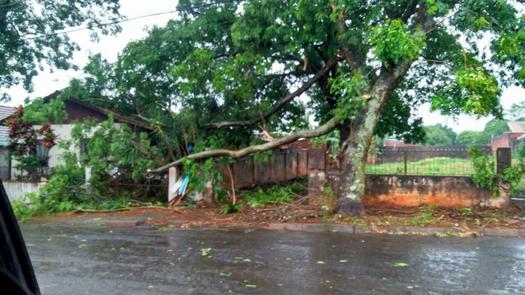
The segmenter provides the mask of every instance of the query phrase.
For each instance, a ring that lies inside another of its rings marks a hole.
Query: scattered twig
[[[234,205],[236,204],[236,200],[235,185],[233,174],[231,170],[230,165],[225,165],[227,169],[229,176],[230,180],[231,188],[232,204]]]
[[[182,214],[184,213],[180,211],[172,208],[161,207],[159,206],[141,206],[137,207],[127,207],[112,209],[99,209],[101,210],[93,209],[80,209],[72,211],[73,212],[97,213],[109,213],[116,212],[129,211],[135,209],[157,209],[174,211]]]

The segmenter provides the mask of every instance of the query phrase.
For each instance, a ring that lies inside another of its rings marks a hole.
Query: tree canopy
[[[507,121],[502,119],[493,119],[487,123],[482,131],[465,131],[458,134],[457,141],[458,144],[478,145],[481,144],[490,144],[493,138],[499,136],[505,132],[510,131]]]
[[[97,29],[92,31],[95,39],[97,31],[104,33],[113,33],[119,30],[119,26],[109,25],[119,19],[119,0],[94,0],[90,1],[80,0],[57,1],[51,0],[0,0],[0,46],[2,54],[0,56],[0,87],[8,87],[22,83],[26,89],[31,89],[31,82],[38,69],[42,69],[44,63],[54,68],[63,69],[69,69],[74,66],[69,62],[74,51],[80,48],[65,34],[60,33],[63,29],[84,25],[88,28]]]
[[[425,136],[425,143],[429,145],[452,145],[456,143],[456,133],[450,128],[446,126],[439,124],[429,126],[424,126]]]
[[[320,136],[339,129],[341,149],[341,171],[338,184],[333,188],[339,198],[338,207],[339,212],[361,211],[360,198],[364,191],[364,163],[374,135],[394,135],[406,138],[422,138],[421,118],[415,117],[414,110],[423,103],[430,103],[434,111],[453,116],[463,113],[480,116],[490,115],[501,116],[502,110],[499,101],[502,88],[513,84],[523,85],[525,74],[525,23],[521,1],[481,0],[411,0],[389,1],[321,0],[253,0],[245,1],[223,0],[180,0],[178,6],[180,18],[169,22],[166,26],[153,28],[145,39],[130,43],[115,64],[109,64],[99,57],[94,57],[86,69],[89,75],[86,79],[74,80],[66,92],[145,118],[155,125],[167,148],[173,150],[174,161],[171,165],[180,164],[189,144],[194,144],[196,153],[186,157],[193,160],[225,156],[240,157],[250,153],[264,151],[300,138]],[[259,134],[270,134],[275,140],[264,143]]]
[[[513,104],[510,109],[506,114],[509,119],[512,120],[522,121],[525,120],[525,101],[521,101],[523,102]]]

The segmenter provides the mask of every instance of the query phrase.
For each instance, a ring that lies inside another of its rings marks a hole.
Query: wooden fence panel
[[[310,149],[308,152],[308,170],[324,170],[325,168],[325,156],[326,150],[324,149]]]
[[[286,152],[284,151],[274,151],[274,156],[272,160],[272,168],[271,166],[272,174],[272,182],[282,182],[287,180],[286,175]]]
[[[308,150],[302,149],[298,150],[297,151],[298,155],[297,174],[298,177],[303,177],[307,176],[308,172]]]
[[[235,162],[233,166],[234,168],[235,181],[236,187],[250,187],[254,185],[253,164],[253,157],[248,157],[246,158],[242,158]]]
[[[252,187],[256,185],[284,182],[307,176],[309,169],[320,170],[324,170],[326,165],[325,154],[325,149],[318,149],[310,150],[298,148],[291,148],[286,150],[274,150],[272,157],[268,160],[258,162],[251,156],[237,160],[230,166],[234,180],[236,189]],[[229,189],[231,185],[230,181],[230,176],[226,165],[218,163],[217,168],[223,177],[222,186]]]
[[[298,163],[298,153],[296,149],[291,149],[286,151],[286,179],[288,180],[292,180],[297,178],[298,177],[297,173]]]
[[[224,188],[228,188],[231,187],[231,182],[230,175],[227,168],[225,164],[221,163],[217,163],[215,166],[215,167],[222,176],[221,186]],[[231,167],[233,165],[230,165],[231,170],[232,174],[233,174],[233,170]],[[235,181],[235,175],[233,175],[234,181]],[[236,184],[236,188],[238,187]]]
[[[271,162],[272,161],[268,160],[266,161],[262,161],[260,162],[254,161],[255,165],[255,180],[256,184],[265,184],[271,182],[272,177],[271,174]]]

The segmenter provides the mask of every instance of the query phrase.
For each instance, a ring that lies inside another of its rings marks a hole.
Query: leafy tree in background
[[[80,48],[65,34],[56,33],[69,27],[85,25],[89,28],[99,28],[98,32],[107,33],[114,33],[120,31],[118,26],[103,24],[114,22],[119,19],[119,0],[94,0],[90,1],[80,0],[57,1],[53,0],[0,0],[0,87],[8,87],[22,83],[26,89],[31,90],[31,80],[37,73],[37,69],[42,67],[44,63],[54,68],[67,70],[73,67],[69,62],[74,52]],[[94,30],[92,37],[97,38]]]
[[[521,121],[525,120],[525,101],[522,102],[513,104],[510,109],[507,113],[507,115],[510,120]]]
[[[425,144],[432,145],[452,145],[456,143],[456,133],[450,128],[446,126],[439,124],[424,127],[425,135]]]
[[[364,166],[371,143],[375,134],[395,134],[410,137],[422,136],[421,120],[412,113],[420,104],[430,102],[433,110],[448,115],[468,114],[481,116],[490,115],[501,116],[500,102],[501,88],[514,84],[522,85],[525,71],[525,22],[516,9],[523,9],[521,2],[494,0],[411,0],[389,1],[321,0],[255,0],[245,1],[223,0],[180,0],[178,6],[180,19],[171,21],[164,27],[153,28],[146,39],[128,44],[115,66],[94,60],[88,80],[77,80],[68,91],[89,97],[96,93],[104,98],[96,103],[115,106],[127,112],[147,119],[158,128],[158,134],[171,149],[173,162],[155,171],[159,172],[188,160],[201,160],[212,157],[239,157],[268,150],[299,139],[322,136],[337,129],[340,135],[341,171],[334,191],[338,198],[336,210],[341,213],[358,214],[362,212],[361,198],[364,193]],[[274,134],[275,140],[264,143],[257,136],[262,132]],[[196,152],[182,159],[189,143],[194,143]],[[319,126],[308,126],[307,115],[312,115],[319,121]],[[304,94],[310,98],[307,104],[296,98]],[[485,39],[490,41],[490,46],[480,46]]]
[[[483,134],[482,132],[476,131],[464,131],[458,134],[456,142],[459,144],[468,145],[477,145],[488,144],[487,139]]]
[[[493,119],[486,124],[482,133],[485,137],[486,136],[489,142],[495,137],[500,135],[504,133],[505,132],[510,131],[510,129],[506,120],[500,119]]]
[[[502,119],[493,119],[486,124],[483,131],[465,131],[458,134],[457,139],[457,144],[476,145],[483,145],[490,144],[493,138],[499,136],[505,132],[510,131],[507,121]]]

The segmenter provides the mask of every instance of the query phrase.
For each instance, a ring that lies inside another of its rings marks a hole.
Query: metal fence
[[[383,147],[371,152],[368,161],[366,169],[367,174],[417,175],[459,176],[470,176],[474,174],[474,169],[471,161],[469,157],[469,147],[465,146],[445,146],[423,147],[403,147],[399,148]],[[487,154],[491,154],[491,150],[489,146],[477,146],[481,151]]]

